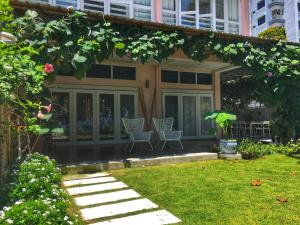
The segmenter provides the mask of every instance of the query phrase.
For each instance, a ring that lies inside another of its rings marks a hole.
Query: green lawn
[[[269,225],[290,224],[295,225],[300,224],[300,158],[296,158],[280,155],[274,155],[252,161],[241,161],[233,162],[216,160],[218,161],[199,162],[129,169],[113,171],[113,175],[119,179],[125,182],[141,194],[173,213],[182,220],[184,225],[222,225],[240,224],[247,225],[261,224]],[[252,186],[251,181],[259,178],[262,182],[261,186]],[[278,197],[282,197],[287,198],[288,202],[282,203],[278,202]]]

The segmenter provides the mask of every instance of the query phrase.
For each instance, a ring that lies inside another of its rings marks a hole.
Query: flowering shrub
[[[58,224],[62,225],[73,224],[80,224],[80,221],[74,216],[69,216],[67,212],[70,202],[66,194],[61,187],[61,182],[62,176],[60,170],[57,168],[54,160],[51,160],[47,157],[37,153],[30,155],[21,163],[19,163],[12,169],[11,176],[11,182],[6,186],[8,202],[7,200],[8,207],[4,207],[2,212],[0,210],[0,224],[9,224],[22,225],[37,224],[41,225],[48,224]]]
[[[281,144],[277,145],[271,144],[264,144],[260,142],[255,142],[249,139],[244,139],[238,146],[238,152],[242,153],[242,158],[245,159],[253,159],[261,157],[265,155],[268,155],[277,153],[291,155],[299,154],[300,152],[300,142],[294,143],[289,143],[285,145]]]

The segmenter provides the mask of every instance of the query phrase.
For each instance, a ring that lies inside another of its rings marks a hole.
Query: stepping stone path
[[[97,173],[93,174],[78,175],[73,179],[65,180],[63,183],[68,193],[73,197],[75,202],[80,208],[81,215],[83,219],[87,224],[94,225],[153,225],[176,224],[180,223],[182,221],[166,210],[158,210],[159,206],[147,199],[142,197],[135,191],[131,189],[125,184],[122,182],[118,181],[107,173]],[[127,215],[129,214],[135,214],[133,215]]]

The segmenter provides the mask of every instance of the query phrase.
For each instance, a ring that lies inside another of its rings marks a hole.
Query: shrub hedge
[[[44,225],[48,224],[57,225],[76,225],[81,223],[78,217],[71,214],[68,210],[70,203],[68,196],[62,188],[61,186],[62,176],[60,171],[56,166],[55,160],[51,160],[46,156],[45,156],[36,153],[28,155],[24,161],[15,165],[10,172],[10,182],[5,186],[5,190],[7,199],[7,206],[3,208],[3,211],[0,211],[0,224],[7,225],[7,224],[22,225]]]
[[[249,139],[245,139],[241,141],[241,142],[238,146],[238,147],[237,151],[241,153],[243,159],[253,159],[261,157],[261,156],[273,154],[277,153],[291,155],[299,154],[300,152],[300,142],[293,143],[289,143],[285,145],[281,144],[264,144],[260,142],[256,142]]]

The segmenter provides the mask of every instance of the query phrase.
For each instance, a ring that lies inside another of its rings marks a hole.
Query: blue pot
[[[221,153],[230,154],[234,154],[236,153],[237,141],[238,140],[225,140],[221,139],[220,142],[220,147]]]

